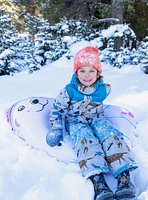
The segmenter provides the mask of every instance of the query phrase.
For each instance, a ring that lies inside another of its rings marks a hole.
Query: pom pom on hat
[[[88,47],[85,47],[79,51],[77,53],[74,58],[74,69],[73,67],[74,73],[75,73],[82,67],[90,66],[96,69],[99,73],[100,74],[102,73],[102,69],[100,59],[98,53],[99,55],[99,50],[97,48],[90,46],[86,46]]]

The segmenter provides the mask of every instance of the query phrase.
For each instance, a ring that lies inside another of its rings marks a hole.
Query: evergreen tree
[[[140,57],[140,59],[141,67],[144,72],[144,73],[148,74],[148,37],[147,37],[145,38],[144,38],[139,47],[138,50]]]
[[[11,23],[12,19],[8,16],[10,15],[4,15],[0,17],[0,75],[10,74],[10,71],[15,71],[12,65],[11,64],[11,57],[15,56],[14,55],[14,51],[11,49],[9,49],[11,41],[12,41],[10,36],[13,31],[13,28],[11,27]],[[12,31],[10,30],[12,29]]]
[[[42,20],[39,18],[35,16],[31,16],[28,12],[25,16],[24,14],[24,23],[25,31],[29,33],[30,34],[33,41],[34,41],[35,38],[34,37],[36,33],[37,33],[39,29],[38,27],[42,25]]]
[[[28,46],[28,42],[25,37],[23,37],[17,33],[15,28],[11,25],[12,20],[9,15],[4,15],[0,17],[0,75],[11,74],[15,72],[19,72],[23,70],[27,69],[27,63],[25,58],[28,52],[26,52],[24,46]]]

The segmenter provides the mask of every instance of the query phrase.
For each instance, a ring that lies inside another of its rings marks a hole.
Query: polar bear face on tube
[[[39,142],[39,141],[49,130],[48,123],[49,125],[49,115],[53,100],[52,98],[35,97],[31,97],[17,102],[10,108],[7,114],[7,118],[10,123],[12,127],[12,130],[20,137],[29,143]]]
[[[46,137],[47,133],[49,130],[49,116],[51,107],[54,100],[53,98],[39,97],[33,97],[25,99],[24,99],[20,101],[11,106],[7,113],[7,120],[12,128],[15,134],[25,141],[28,144],[37,149],[43,150],[47,152],[50,156],[58,158],[60,160],[71,162],[75,162],[75,155],[71,147],[71,142],[68,138],[66,143],[60,147],[57,146],[53,148],[49,146],[46,142]]]

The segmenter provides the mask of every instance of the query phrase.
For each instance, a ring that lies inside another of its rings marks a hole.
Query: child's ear
[[[77,72],[76,75],[76,79],[79,80],[78,77]]]
[[[97,72],[97,78],[101,77],[100,76],[99,72],[98,74]]]

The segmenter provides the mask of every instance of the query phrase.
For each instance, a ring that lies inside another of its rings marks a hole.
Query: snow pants
[[[126,170],[132,170],[138,167],[137,166],[133,158],[131,151],[127,145],[124,140],[123,134],[118,130],[106,119],[100,120],[97,119],[92,121],[91,125],[87,124],[77,123],[69,123],[67,127],[68,131],[71,136],[72,140],[73,149],[77,156],[79,166],[81,170],[82,174],[86,179],[93,175],[102,173],[107,173],[111,170],[115,178],[121,173]]]

